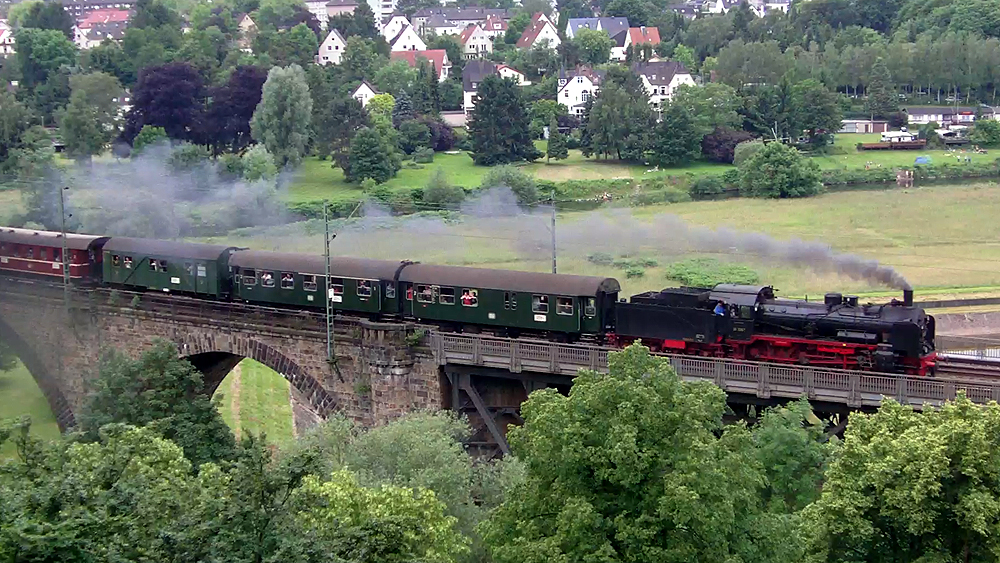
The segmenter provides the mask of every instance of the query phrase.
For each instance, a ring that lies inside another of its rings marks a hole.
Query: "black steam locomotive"
[[[912,290],[905,290],[902,302],[894,299],[886,304],[860,304],[857,297],[828,292],[822,302],[776,298],[772,287],[721,284],[713,288],[674,288],[634,295],[628,303],[623,300],[616,305],[614,343],[627,343],[639,339],[651,347],[665,352],[815,366],[820,367],[929,375],[934,367],[934,318],[912,303]]]

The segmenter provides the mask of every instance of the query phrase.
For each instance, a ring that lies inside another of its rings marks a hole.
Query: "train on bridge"
[[[913,291],[905,290],[902,299],[880,304],[860,304],[857,297],[828,292],[822,302],[776,298],[771,286],[718,285],[712,288],[671,288],[619,300],[620,284],[613,278],[434,265],[417,262],[331,257],[329,278],[323,256],[250,250],[224,245],[71,234],[0,227],[0,273],[31,279],[63,280],[65,259],[71,284],[167,293],[287,308],[326,309],[325,294],[334,312],[377,319],[412,320],[459,332],[482,332],[514,338],[529,337],[568,341],[590,341],[621,347],[638,340],[659,351],[700,356],[754,360],[829,368],[932,375],[935,365],[934,318],[913,303]]]

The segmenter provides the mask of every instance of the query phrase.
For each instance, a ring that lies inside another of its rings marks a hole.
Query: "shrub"
[[[457,208],[465,198],[465,192],[461,187],[452,185],[447,181],[445,173],[441,168],[437,168],[425,187],[423,194],[423,202],[429,206],[439,206],[443,208]]]
[[[659,265],[658,261],[654,259],[637,257],[638,258],[624,258],[616,260],[611,264],[615,267],[627,270],[630,268],[647,268],[645,267],[653,268]]]
[[[720,283],[743,284],[753,284],[759,282],[759,275],[753,270],[740,264],[722,263],[712,258],[694,258],[671,263],[666,268],[666,276],[671,279],[679,281],[685,286],[698,287],[712,287]]]
[[[409,120],[400,124],[399,129],[398,142],[400,150],[407,154],[411,154],[420,147],[429,147],[431,144],[431,131],[429,127],[423,123],[415,120]]]
[[[218,158],[219,165],[218,169],[221,177],[226,180],[235,181],[243,176],[243,162],[240,155],[232,153],[225,153]]]
[[[691,201],[691,195],[686,191],[678,187],[668,187],[636,194],[631,197],[631,203],[638,206],[662,203],[678,203]]]
[[[597,252],[587,256],[587,260],[592,263],[597,265],[604,266],[608,266],[612,265],[614,261],[613,257],[609,254],[601,252]]]
[[[508,187],[516,196],[520,204],[528,205],[537,202],[538,197],[536,181],[533,177],[521,170],[510,165],[500,165],[490,169],[480,184],[480,189],[487,189],[504,186]]]
[[[631,279],[644,277],[645,273],[644,269],[637,267],[629,267],[625,271],[626,278]]]
[[[740,143],[734,148],[733,163],[737,166],[757,153],[765,144],[759,140],[748,140]]]
[[[995,146],[1000,145],[1000,123],[991,119],[982,119],[976,121],[970,136],[971,141],[975,144],[983,146]]]
[[[822,190],[818,165],[813,161],[802,156],[795,148],[776,142],[772,142],[767,144],[749,158],[743,161],[739,167],[741,195],[750,197],[781,198],[803,197],[815,195]]]
[[[725,187],[721,176],[706,176],[697,179],[692,184],[689,192],[692,198],[697,200],[704,199],[710,199],[725,192]]]
[[[439,118],[435,118],[430,116],[423,116],[418,121],[427,126],[430,132],[430,142],[428,146],[434,150],[440,152],[452,150],[456,143],[457,136],[455,130]]]
[[[434,158],[435,151],[428,147],[422,147],[413,152],[413,161],[416,163],[425,164],[432,163]]]
[[[730,164],[734,162],[735,151],[736,147],[743,143],[750,141],[753,138],[751,134],[744,131],[740,131],[727,128],[716,128],[714,131],[703,137],[701,144],[701,150],[706,159],[717,162]]]

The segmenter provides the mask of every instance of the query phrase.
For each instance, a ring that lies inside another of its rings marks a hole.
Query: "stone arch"
[[[185,338],[175,341],[181,356],[187,358],[203,373],[210,392],[214,392],[229,372],[244,358],[250,358],[270,368],[289,381],[292,386],[302,394],[316,414],[325,419],[336,409],[336,400],[320,383],[317,379],[303,369],[294,361],[274,348],[261,341],[248,337],[234,336],[227,338],[199,337]]]
[[[58,374],[53,373],[48,365],[41,360],[36,350],[9,324],[0,317],[0,339],[8,344],[31,374],[47,401],[61,431],[65,432],[76,425],[75,415],[69,402],[59,385]],[[58,350],[53,350],[53,354],[62,353]]]

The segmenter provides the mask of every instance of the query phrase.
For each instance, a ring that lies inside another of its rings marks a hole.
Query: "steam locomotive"
[[[0,227],[0,273],[10,276],[62,280],[64,259],[69,265],[70,283],[179,294],[203,298],[299,309],[325,309],[324,292],[335,312],[376,318],[413,320],[437,325],[447,330],[485,332],[514,338],[530,336],[569,341],[587,340],[620,347],[639,340],[656,350],[680,354],[924,375],[932,373],[934,362],[934,319],[912,303],[912,291],[904,291],[903,301],[860,305],[857,297],[828,293],[822,302],[777,299],[768,286],[718,285],[713,288],[672,288],[619,300],[620,284],[612,278],[432,265],[413,262],[332,257],[328,279],[325,259],[319,256],[249,250],[223,245],[71,234],[63,238],[60,233]]]

